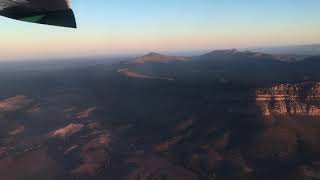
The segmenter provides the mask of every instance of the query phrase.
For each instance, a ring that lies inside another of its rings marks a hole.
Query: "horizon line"
[[[105,54],[87,55],[59,55],[55,56],[49,55],[51,56],[46,57],[42,55],[38,56],[22,58],[23,57],[0,57],[0,62],[15,62],[38,61],[42,61],[45,57],[46,61],[53,60],[61,61],[64,60],[73,60],[77,59],[80,60],[84,60],[87,58],[103,59],[104,58],[133,58],[142,56],[154,52],[162,55],[181,56],[185,56],[189,57],[202,55],[208,53],[219,50],[236,50],[242,52],[248,51],[255,52],[263,53],[264,52],[259,52],[259,49],[284,48],[288,47],[289,48],[303,46],[320,46],[320,42],[316,43],[286,44],[288,45],[282,44],[270,46],[256,46],[241,48],[207,48],[183,50],[160,50],[156,51],[154,50],[142,50],[135,52],[129,52],[109,54]],[[273,54],[271,53],[264,53],[266,54]]]

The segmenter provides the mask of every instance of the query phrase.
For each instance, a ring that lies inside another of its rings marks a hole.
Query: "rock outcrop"
[[[105,167],[106,169],[109,164],[110,160],[110,156],[108,150],[111,139],[110,134],[106,133],[108,132],[103,132],[103,133],[94,139],[91,140],[86,144],[81,147],[81,164],[76,168],[71,171],[71,174],[75,176],[80,176],[84,175],[91,176],[95,176],[98,172],[98,171],[104,167]]]
[[[85,119],[90,117],[94,112],[97,108],[96,107],[92,107],[87,109],[86,109],[83,111],[78,113],[77,116],[78,119]]]
[[[27,107],[32,103],[32,99],[30,99],[25,96],[21,95],[19,95],[5,99],[1,101],[0,102],[0,110],[1,112],[5,112],[10,111],[8,112],[21,110]]]
[[[256,90],[256,101],[261,110],[261,111],[264,116],[281,115],[287,115],[291,116],[295,115],[304,116],[320,116],[320,83],[310,82],[303,82],[305,83],[287,84],[279,84],[269,88],[263,88]]]
[[[84,126],[83,124],[71,124],[63,128],[57,130],[52,133],[51,134],[50,136],[52,137],[59,138],[63,139],[68,137],[80,131]]]

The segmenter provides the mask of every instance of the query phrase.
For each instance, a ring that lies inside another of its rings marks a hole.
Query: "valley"
[[[180,57],[168,56],[152,53],[123,62],[82,66],[76,68],[48,70],[36,73],[28,71],[20,72],[11,77],[9,72],[0,79],[5,88],[0,88],[0,179],[9,180],[13,179],[20,180],[32,179],[36,180],[51,179],[67,180],[71,179],[86,180],[92,179],[131,180],[179,180],[290,179],[320,179],[320,146],[317,138],[320,134],[320,74],[317,70],[319,59],[316,55],[297,62],[280,60],[272,55],[232,50],[222,50],[195,57]]]

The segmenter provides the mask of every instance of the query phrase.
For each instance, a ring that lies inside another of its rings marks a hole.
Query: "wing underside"
[[[76,23],[73,11],[72,11],[67,0],[0,0],[0,15],[10,18],[23,21],[42,24],[67,27],[76,28]]]

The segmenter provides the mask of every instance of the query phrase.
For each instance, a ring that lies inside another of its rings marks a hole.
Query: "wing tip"
[[[5,9],[4,11],[0,11],[0,15],[10,18],[23,21],[34,23],[49,25],[56,26],[71,28],[77,28],[76,20],[72,9],[59,10],[51,11],[34,9],[30,9],[25,7],[13,7],[11,8]]]

